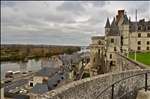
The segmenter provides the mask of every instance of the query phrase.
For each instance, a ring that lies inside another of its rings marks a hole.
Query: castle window
[[[146,50],[149,50],[149,48],[148,46]]]
[[[142,48],[138,47],[137,46],[137,50],[140,50]]]
[[[150,30],[150,26],[149,27],[148,25],[147,30]]]
[[[114,51],[116,51],[116,47],[114,47]]]
[[[110,54],[110,60],[112,58],[112,54]]]
[[[101,45],[101,41],[99,41],[99,45]]]
[[[138,26],[138,30],[141,30],[141,26]]]
[[[94,56],[93,62],[95,62],[95,58]]]
[[[141,45],[141,41],[138,41],[138,45]]]
[[[111,43],[114,43],[114,39],[111,39]]]
[[[100,48],[98,51],[98,54],[100,54]]]
[[[147,40],[147,44],[148,46],[150,42],[148,41]]]
[[[138,33],[138,37],[141,37],[141,33]]]
[[[150,33],[147,33],[147,37],[150,37]]]

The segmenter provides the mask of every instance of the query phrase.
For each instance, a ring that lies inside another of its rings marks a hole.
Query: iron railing
[[[145,91],[149,90],[148,89],[149,86],[150,88],[150,85],[147,85],[147,82],[148,78],[147,74],[150,73],[150,72],[146,72],[146,73],[142,73],[130,76],[124,78],[115,82],[106,88],[101,92],[97,95],[96,96],[94,99],[98,99],[98,97],[99,97],[110,88],[111,88],[111,99],[114,99],[114,92],[115,84],[116,84],[122,81],[135,76],[143,75],[144,74],[145,76],[145,86],[143,87],[138,88],[130,91],[125,94],[124,94],[120,96],[119,95],[117,99],[119,99],[132,92],[137,91],[143,88],[145,88]]]

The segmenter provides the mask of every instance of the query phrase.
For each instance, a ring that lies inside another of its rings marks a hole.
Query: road
[[[9,83],[4,85],[3,88],[4,86],[4,92],[8,92],[10,90],[15,90],[17,86],[19,88],[23,87],[23,85],[27,84],[30,79],[33,79],[30,77],[28,78],[24,78],[18,81]]]

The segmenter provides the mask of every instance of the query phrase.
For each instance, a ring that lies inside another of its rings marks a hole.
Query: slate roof
[[[37,83],[30,91],[31,93],[35,93],[42,94],[48,91],[49,91],[47,84],[39,83]]]
[[[71,73],[71,68],[70,70],[69,66],[63,66],[65,65],[61,66],[60,65],[61,71],[63,67],[65,71],[69,73],[70,71]]]
[[[49,90],[52,90],[53,89],[61,83],[64,79],[68,77],[68,73],[66,72],[63,73],[65,74],[59,73],[57,74],[50,79],[48,81],[48,86]]]
[[[57,68],[59,67],[57,61],[56,60],[52,60],[50,61],[42,61],[42,67]]]
[[[127,15],[124,15],[124,20],[122,24],[125,25],[127,25],[129,22]]]
[[[137,21],[137,26],[140,26],[138,25],[142,26],[142,29],[139,31],[144,31],[142,32],[146,31],[146,27],[148,24],[148,22],[145,22],[144,25],[142,25],[138,22]],[[132,32],[135,32],[136,30],[136,22],[131,22],[132,30]],[[138,30],[137,29],[137,31],[138,31]]]
[[[35,76],[40,76],[47,77],[59,69],[57,68],[49,68],[43,67],[40,71],[35,74]]]
[[[111,25],[109,33],[108,32],[107,36],[115,36],[120,35],[120,32],[116,24],[115,19],[115,17]]]
[[[107,17],[107,21],[105,27],[106,28],[110,28],[110,23],[108,18]]]
[[[63,80],[69,77],[69,74],[67,73],[71,72],[71,68],[70,70],[68,66],[60,66],[60,72],[59,72],[53,76],[49,79],[48,78],[48,83],[46,84],[42,84],[38,83],[29,91],[32,93],[34,93],[41,94],[53,89],[59,85]],[[62,68],[64,68],[64,73],[62,73]],[[52,71],[52,68],[51,69]]]

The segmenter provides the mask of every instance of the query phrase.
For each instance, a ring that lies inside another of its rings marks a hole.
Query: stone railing
[[[113,93],[114,99],[118,99],[116,98],[128,92],[142,87],[149,86],[150,86],[150,69],[140,69],[138,70],[133,70],[118,72],[114,73],[110,73],[101,75],[95,76],[77,81],[75,81],[66,85],[51,91],[41,95],[37,95],[36,99],[91,99],[95,98],[98,94],[104,91],[104,92],[100,97],[99,95],[99,99],[111,99],[112,95],[112,89],[111,87],[105,91],[104,90],[116,82],[119,82],[113,86],[114,88]],[[146,77],[145,74],[147,74],[147,81],[145,81]],[[128,99],[135,99],[132,97],[130,98],[125,98]],[[130,96],[136,96],[130,94]],[[121,80],[120,81],[120,82],[117,81]],[[126,78],[128,79],[123,79]],[[137,75],[139,76],[136,76]],[[134,77],[131,77],[132,76]],[[146,82],[148,83],[145,83]]]

